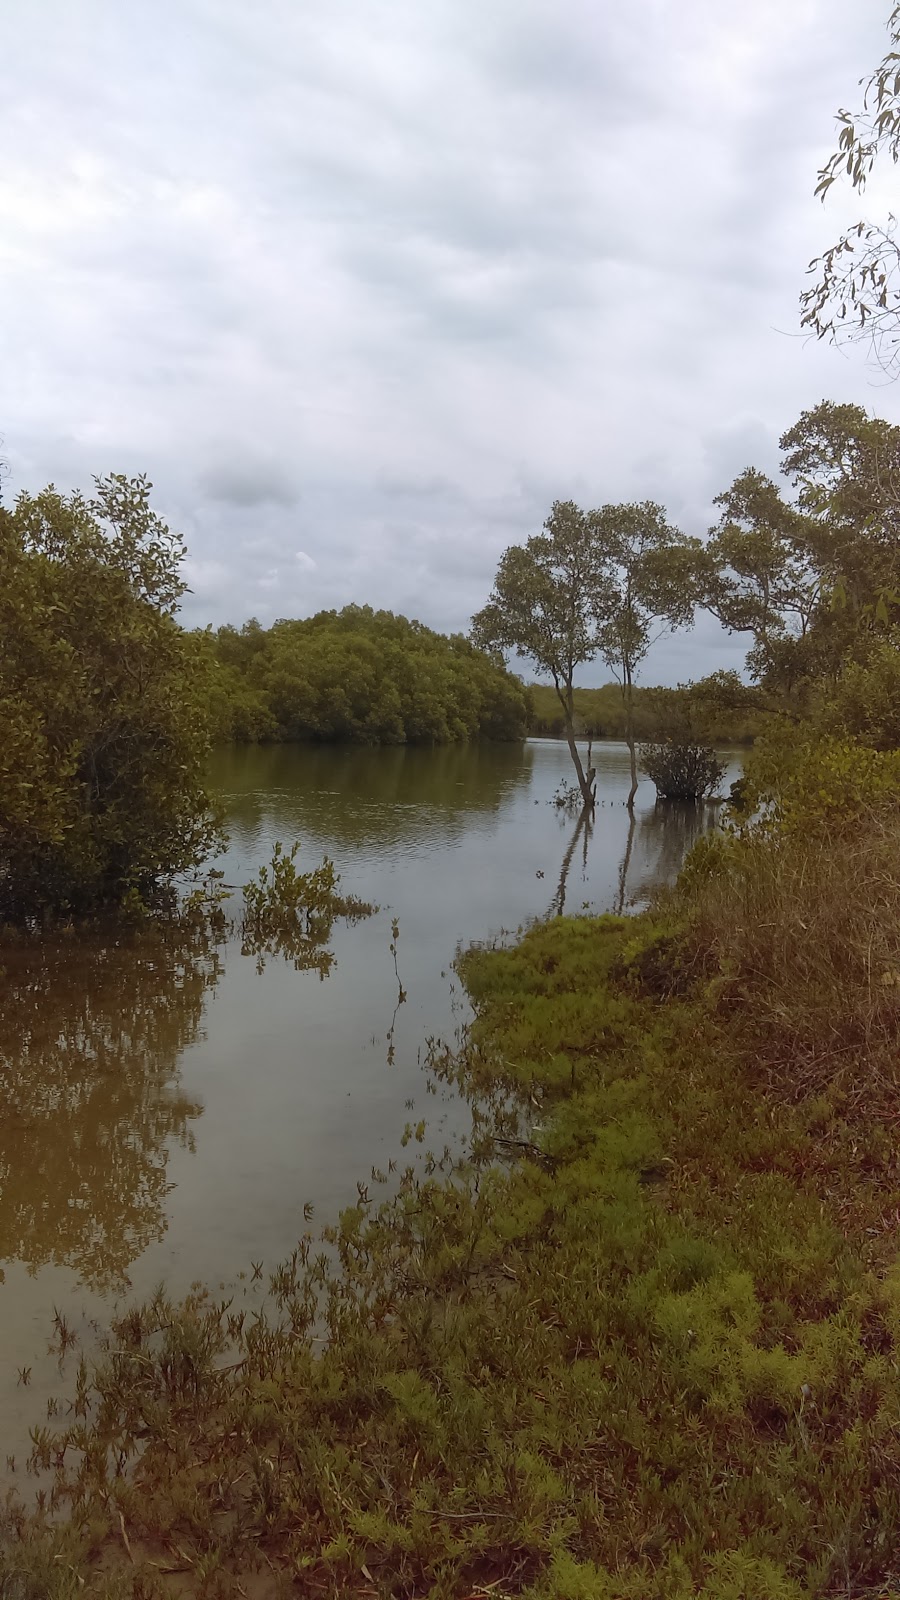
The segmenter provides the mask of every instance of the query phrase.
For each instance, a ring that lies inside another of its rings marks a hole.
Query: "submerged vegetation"
[[[242,890],[243,908],[240,927],[243,954],[254,954],[261,970],[266,955],[277,954],[290,958],[297,971],[315,969],[324,978],[335,961],[328,945],[336,919],[353,922],[372,916],[377,908],[355,896],[339,894],[340,876],[327,856],[318,867],[304,873],[297,870],[296,861],[300,846],[298,842],[286,851],[279,840],[275,845],[272,858]]]

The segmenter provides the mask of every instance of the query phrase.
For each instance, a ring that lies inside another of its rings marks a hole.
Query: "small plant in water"
[[[288,851],[277,841],[269,864],[260,868],[257,878],[244,886],[241,928],[243,953],[255,955],[261,968],[266,954],[280,953],[289,956],[297,969],[316,968],[324,978],[335,958],[326,946],[337,917],[353,921],[372,915],[378,908],[353,896],[339,894],[340,876],[329,858],[325,857],[321,865],[306,873],[298,871],[296,860],[300,848],[297,842]]]
[[[562,780],[548,802],[558,810],[572,817],[584,809],[584,801],[580,789],[577,784],[572,783]]]

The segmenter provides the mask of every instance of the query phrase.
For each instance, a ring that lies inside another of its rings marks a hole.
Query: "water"
[[[450,1095],[428,1095],[421,1062],[429,1036],[451,1041],[468,1013],[451,965],[460,944],[506,937],[529,920],[561,909],[600,911],[641,902],[656,883],[671,879],[692,839],[714,823],[714,808],[658,808],[651,783],[641,784],[633,829],[626,808],[628,757],[624,744],[595,745],[598,803],[592,836],[547,802],[572,771],[564,744],[532,740],[525,745],[398,749],[241,749],[218,752],[210,776],[226,807],[231,843],[221,865],[228,885],[241,885],[271,854],[275,841],[302,840],[301,868],[332,856],[346,891],[380,905],[375,918],[334,930],[335,967],[325,979],[273,957],[262,970],[234,944],[218,947],[199,934],[105,941],[77,936],[2,950],[0,1042],[0,1480],[9,1454],[21,1465],[28,1452],[28,1428],[73,1387],[50,1345],[57,1308],[89,1348],[113,1308],[163,1283],[175,1295],[199,1280],[257,1295],[251,1262],[274,1268],[304,1231],[306,1202],[323,1223],[356,1198],[356,1182],[398,1156],[404,1124],[427,1118],[427,1142],[438,1150],[465,1130],[465,1109]],[[407,998],[401,1006],[390,943],[393,917],[399,919],[398,969]]]

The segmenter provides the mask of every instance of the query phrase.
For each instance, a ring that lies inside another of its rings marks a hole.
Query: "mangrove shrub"
[[[218,837],[202,781],[207,738],[205,701],[198,657],[174,617],[185,587],[180,568],[185,548],[151,508],[147,478],[96,478],[94,497],[61,495],[52,485],[36,496],[21,494],[12,510],[0,508],[0,919],[23,921],[49,914],[85,914],[149,899],[164,882],[201,862]]]
[[[718,759],[713,748],[691,743],[659,742],[646,744],[641,751],[640,768],[653,780],[660,798],[664,799],[697,801],[715,793],[727,767]]]

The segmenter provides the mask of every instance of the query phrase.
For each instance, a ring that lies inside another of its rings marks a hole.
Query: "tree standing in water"
[[[472,638],[478,646],[495,651],[514,651],[551,678],[563,712],[565,735],[585,808],[593,808],[592,786],[577,747],[574,704],[574,675],[579,666],[593,659],[601,648],[602,631],[612,612],[614,597],[610,582],[609,562],[596,538],[593,517],[570,501],[555,501],[542,533],[529,538],[524,546],[512,546],[502,555],[489,602],[472,620]]]
[[[632,809],[638,785],[633,692],[636,673],[652,644],[669,630],[690,625],[695,609],[696,576],[701,548],[700,541],[688,537],[668,523],[664,508],[651,501],[631,504],[607,505],[589,515],[597,554],[607,575],[607,598],[603,615],[599,618],[599,651],[621,684],[626,716],[625,736],[629,751],[631,783],[627,804]]]

